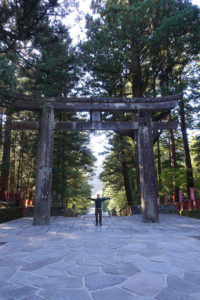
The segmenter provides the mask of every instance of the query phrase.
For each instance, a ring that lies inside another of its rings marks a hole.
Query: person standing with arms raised
[[[88,198],[89,200],[94,201],[95,201],[95,214],[96,222],[96,226],[98,225],[98,221],[101,227],[102,224],[102,210],[101,205],[103,201],[110,199],[110,197],[105,198],[104,196],[104,198],[100,198],[100,194],[97,194],[97,198],[96,199],[92,198]]]

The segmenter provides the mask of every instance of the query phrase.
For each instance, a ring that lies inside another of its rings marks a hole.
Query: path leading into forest
[[[172,215],[160,215],[161,222],[157,224],[145,224],[141,222],[141,215],[130,217],[103,217],[103,227],[94,227],[94,216],[88,215],[83,217],[75,218],[52,217],[51,226],[32,226],[32,221],[29,217],[5,223],[0,225],[0,300],[9,299],[37,300],[42,299],[93,300],[129,300],[133,299],[144,300],[156,299],[183,300],[200,299],[200,220]]]

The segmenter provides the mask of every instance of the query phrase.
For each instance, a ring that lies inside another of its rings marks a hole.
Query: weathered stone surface
[[[200,286],[200,272],[186,272],[184,276],[184,279],[187,281],[193,282],[192,283],[197,285]]]
[[[53,290],[46,290],[41,292],[40,295],[42,295],[45,299],[58,300],[91,300],[86,291],[82,289],[57,289]]]
[[[133,276],[125,281],[122,285],[122,287],[132,292],[140,295],[149,296],[153,296],[164,288],[166,287],[166,283],[165,276],[161,274],[152,273],[144,272],[140,272],[138,273],[137,273]]]
[[[118,256],[116,256],[116,257],[112,255],[112,256],[104,254],[104,256],[100,257],[99,256],[99,260],[101,263],[110,265],[111,264],[118,263],[122,262],[122,259]]]
[[[5,281],[0,281],[0,289],[5,288],[10,288],[8,287],[12,288],[13,286],[13,285]]]
[[[132,299],[140,300],[167,299],[173,300],[181,294],[181,299],[200,300],[199,281],[199,273],[200,257],[197,245],[198,239],[193,244],[191,236],[199,236],[200,228],[200,221],[194,219],[172,215],[160,215],[161,222],[156,224],[142,223],[141,216],[137,215],[130,217],[104,217],[105,227],[97,229],[94,225],[94,216],[86,216],[78,218],[51,217],[51,226],[32,226],[30,217],[5,223],[0,225],[0,239],[8,242],[0,248],[0,259],[2,267],[6,268],[6,262],[10,262],[9,267],[17,270],[6,281],[4,277],[0,283],[0,291],[12,291],[19,287],[30,286],[36,289],[29,295],[19,291],[19,299],[25,300],[68,299],[82,300],[95,299],[93,294],[102,297],[107,289],[109,294],[115,294],[117,290],[124,296],[124,300],[131,295]],[[67,271],[78,265],[91,271],[90,267],[98,268],[98,272],[90,275],[71,275]],[[141,271],[132,275],[131,265],[140,267]],[[16,299],[13,297],[3,296],[0,292],[0,300]],[[104,277],[96,282],[92,282],[92,277],[97,277],[98,275]],[[34,270],[20,270],[27,265]],[[62,260],[51,263],[57,257],[61,257]],[[141,278],[137,279],[140,274],[147,274]],[[94,289],[88,288],[87,281],[91,285]],[[172,278],[173,287],[167,277]],[[120,247],[115,246],[118,238]],[[133,232],[126,233],[127,228]],[[40,267],[44,262],[48,265]],[[0,266],[0,274],[4,275]],[[95,243],[99,246],[95,250]],[[122,282],[118,278],[124,278]],[[70,291],[66,297],[66,291]],[[191,248],[189,242],[191,239]],[[170,286],[167,285],[168,280]]]
[[[179,291],[186,294],[192,294],[190,293],[200,292],[200,286],[198,286],[194,284],[190,281],[188,281],[184,279],[178,278],[180,277],[170,276],[172,277],[168,277],[167,280],[168,286],[172,289],[178,292]]]
[[[21,260],[14,260],[10,258],[11,259],[7,259],[3,261],[0,263],[0,267],[15,267],[22,266],[26,264],[26,262]]]
[[[138,139],[138,154],[139,162],[140,178],[141,200],[143,219],[144,222],[159,222],[158,206],[157,201],[158,196],[157,185],[157,179],[155,167],[153,148],[153,140],[151,120],[151,112],[147,110],[145,111],[139,111],[139,122],[138,135],[137,133]]]
[[[140,242],[134,241],[136,242],[130,242],[126,244],[127,245],[121,247],[121,248],[117,250],[117,255],[128,255],[135,254],[141,250],[146,248],[146,243],[144,242]]]
[[[45,268],[41,268],[33,271],[35,272],[33,273],[37,273],[36,274],[48,277],[65,277],[66,275],[65,271],[64,270],[56,269],[52,268],[54,267],[43,267]]]
[[[21,285],[27,285],[25,284],[30,283],[34,286],[39,287],[46,289],[50,289],[69,288],[80,288],[82,285],[82,279],[79,277],[70,277],[66,275],[63,279],[63,277],[54,277],[56,278],[50,277],[48,278],[40,275],[34,274],[27,272],[18,272],[13,278],[12,276],[11,282]]]
[[[183,270],[180,269],[169,264],[157,262],[153,262],[147,261],[144,260],[144,261],[137,262],[136,265],[139,269],[150,272],[154,272],[158,273],[167,274],[173,276],[183,276]]]
[[[76,265],[72,267],[67,270],[71,275],[86,276],[88,275],[97,273],[99,271],[97,267],[91,266],[80,265]]]
[[[63,260],[65,261],[60,261],[56,263],[54,263],[50,266],[52,266],[52,268],[60,270],[69,270],[67,269],[75,265],[75,262],[70,260]]]
[[[94,300],[131,300],[136,299],[135,296],[132,295],[126,291],[122,289],[113,287],[115,288],[106,289],[92,293]]]
[[[12,288],[13,289],[9,288],[0,289],[0,296],[5,298],[6,299],[13,299],[17,300],[18,299],[22,299],[26,297],[27,296],[35,294],[37,291],[38,290],[30,286],[22,286],[24,287]]]
[[[166,288],[162,290],[156,297],[156,299],[161,300],[193,300],[195,299],[191,296],[184,294],[179,291],[178,292],[169,288]]]
[[[20,270],[25,271],[32,271],[43,267],[54,263],[61,260],[63,258],[61,257],[46,257],[48,258],[39,261],[28,264],[27,264]]]
[[[36,184],[34,214],[34,218],[33,225],[50,225],[50,209],[51,205],[52,175],[53,148],[53,140],[54,118],[54,111],[49,105],[45,105],[42,110],[40,122],[39,139],[38,148],[36,178]]]
[[[35,286],[39,286],[40,282],[45,279],[46,279],[45,277],[34,274],[33,274],[29,272],[19,271],[21,272],[17,272],[10,280],[11,283],[17,284],[23,286],[23,285],[28,286],[31,282],[31,285]]]
[[[107,265],[103,266],[102,269],[103,271],[107,273],[116,274],[128,277],[133,275],[140,271],[135,265],[131,264],[125,264],[119,263],[121,264]]]
[[[116,275],[100,274],[93,274],[95,275],[91,275],[87,277],[86,278],[86,285],[89,290],[93,291],[98,289],[102,289],[107,287],[111,287],[115,285],[117,285],[121,283],[126,280],[126,278],[121,276]]]
[[[144,261],[144,257],[138,254],[134,254],[130,255],[127,255],[123,256],[123,262],[126,263],[134,263],[140,261]]]
[[[7,281],[15,272],[16,274],[17,268],[15,267],[0,267],[0,280],[3,281]]]
[[[44,300],[44,298],[37,295],[31,295],[29,296],[22,299],[23,300]]]

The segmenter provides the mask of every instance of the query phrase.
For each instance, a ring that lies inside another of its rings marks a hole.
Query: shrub
[[[200,219],[200,210],[196,211],[190,211],[186,210],[181,212],[180,210],[179,214],[182,216],[187,216],[188,217]]]
[[[64,217],[77,217],[77,213],[74,209],[68,208],[66,208],[65,211]]]
[[[0,223],[6,222],[12,220],[20,218],[24,217],[23,216],[23,209],[24,211],[23,207],[4,207],[6,208],[1,208],[0,211]]]

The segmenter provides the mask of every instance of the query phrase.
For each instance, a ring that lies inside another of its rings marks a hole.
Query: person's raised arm
[[[109,200],[111,198],[109,197],[105,197],[101,198],[102,201]]]
[[[96,201],[96,199],[91,198],[87,197],[87,199],[92,201]]]

